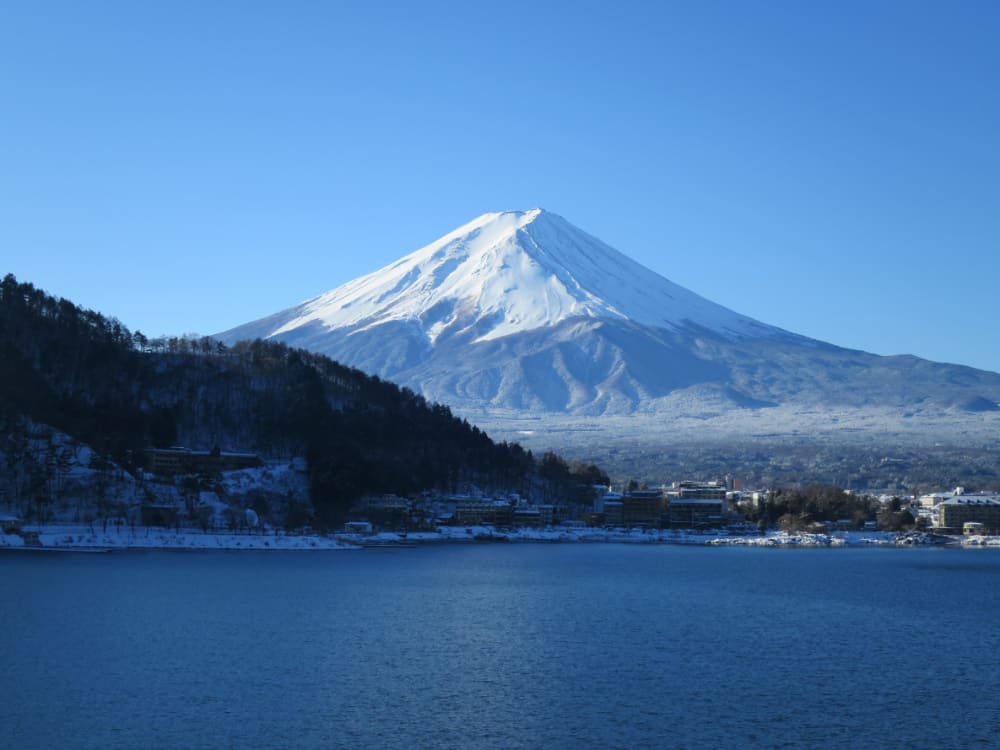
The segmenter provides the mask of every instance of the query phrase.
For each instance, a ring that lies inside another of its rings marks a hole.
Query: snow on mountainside
[[[1000,402],[1000,375],[958,366],[933,363],[913,357],[882,357],[813,340],[755,321],[705,299],[669,281],[551,213],[538,210],[486,214],[392,264],[292,308],[221,334],[222,341],[271,337],[324,354],[352,366],[393,380],[488,426],[491,413],[569,415],[590,418],[601,415],[636,415],[662,420],[690,414],[700,419],[738,412],[802,414],[805,424],[823,420],[836,410],[890,409],[907,419],[933,408],[964,414],[983,414]]]
[[[711,302],[663,278],[552,213],[535,209],[528,211],[485,214],[393,264],[334,289],[285,312],[223,335],[228,340],[252,330],[255,336],[280,338],[306,326],[321,326],[326,330],[344,329],[361,330],[393,322],[416,326],[430,344],[456,335],[478,343],[553,325],[577,317],[625,320],[656,327],[674,328],[689,323],[731,336],[764,335],[775,330]]]

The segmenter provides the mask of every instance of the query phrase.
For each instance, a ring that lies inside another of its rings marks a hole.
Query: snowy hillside
[[[317,352],[407,386],[489,426],[489,411],[576,416],[643,415],[648,417],[713,416],[738,411],[759,412],[788,404],[819,419],[831,409],[888,408],[915,415],[930,408],[966,413],[976,404],[995,410],[1000,399],[1000,375],[908,357],[882,357],[809,339],[745,317],[674,284],[552,213],[537,210],[485,214],[390,265],[287,310],[220,334],[228,344],[246,338],[273,338]]]

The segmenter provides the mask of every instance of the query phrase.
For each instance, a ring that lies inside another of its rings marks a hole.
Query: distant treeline
[[[866,522],[877,522],[879,528],[894,531],[912,528],[917,525],[917,520],[908,509],[903,508],[899,498],[893,498],[886,507],[873,496],[865,494],[853,494],[835,486],[823,485],[810,485],[803,487],[779,488],[772,493],[766,503],[752,507],[747,514],[747,519],[758,522],[763,526],[777,526],[787,531],[809,529],[813,524],[845,522],[857,529],[863,528]]]
[[[10,437],[23,427],[25,418],[53,426],[131,470],[142,467],[145,448],[178,445],[204,449],[218,447],[256,452],[266,457],[306,456],[317,523],[336,524],[356,498],[373,493],[410,493],[425,489],[454,489],[465,483],[563,499],[582,498],[586,485],[609,479],[594,465],[569,464],[551,453],[539,460],[516,444],[498,443],[442,405],[429,403],[420,395],[322,356],[260,339],[228,347],[210,338],[149,338],[117,321],[54,296],[7,275],[0,283],[0,428]]]

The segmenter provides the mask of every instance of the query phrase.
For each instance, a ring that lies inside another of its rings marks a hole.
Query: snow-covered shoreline
[[[516,543],[594,543],[657,544],[794,548],[941,545],[942,539],[924,534],[901,534],[886,532],[837,532],[829,534],[770,532],[764,535],[734,534],[725,531],[661,530],[617,530],[569,527],[529,528],[501,531],[486,526],[464,527],[442,527],[433,532],[411,532],[407,534],[384,532],[368,535],[346,534],[291,534],[279,531],[253,532],[203,532],[198,530],[116,526],[105,529],[81,524],[61,524],[25,529],[22,535],[0,534],[0,549],[95,552],[122,550],[355,550],[372,547],[409,546],[422,544],[511,542]],[[947,540],[947,546],[958,548],[1000,548],[1000,536],[972,536]]]
[[[41,527],[25,527],[22,535],[0,535],[0,549],[18,549],[48,551],[182,550],[336,550],[354,549],[358,546],[345,540],[314,534],[258,533],[208,532],[191,529],[170,529],[147,527],[109,526],[105,529],[84,524],[54,524]],[[37,543],[33,540],[37,533]]]

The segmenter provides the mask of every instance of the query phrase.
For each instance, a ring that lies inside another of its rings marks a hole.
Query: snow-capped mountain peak
[[[655,430],[661,417],[728,415],[746,411],[758,414],[781,408],[814,410],[866,409],[877,404],[914,413],[932,403],[964,413],[1000,402],[1000,375],[952,368],[905,357],[888,358],[840,348],[754,321],[682,288],[551,213],[535,210],[485,214],[388,266],[296,306],[220,334],[228,344],[244,339],[271,338],[327,355],[346,364],[389,379],[483,421],[486,410],[518,415],[533,419],[542,414],[593,416],[646,414]]]
[[[416,325],[431,346],[444,337],[460,335],[476,343],[558,324],[570,318],[628,319],[641,324],[672,328],[691,323],[729,335],[762,334],[768,327],[726,309],[677,286],[552,213],[537,209],[484,214],[424,247],[383,268],[316,297],[282,315],[281,324],[262,335],[278,337],[308,324],[325,328],[363,330],[394,321]]]

